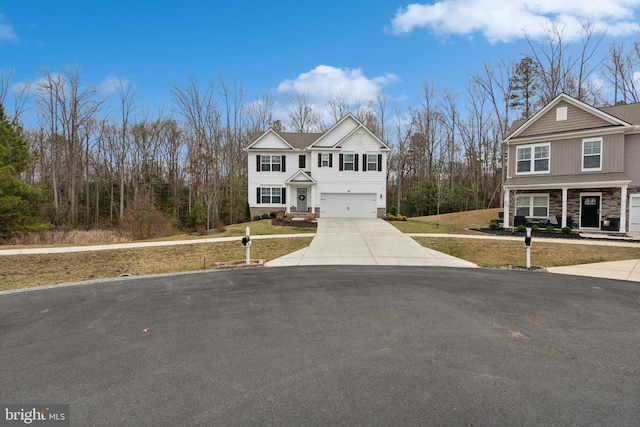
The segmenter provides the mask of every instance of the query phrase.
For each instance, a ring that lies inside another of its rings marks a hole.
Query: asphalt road
[[[262,268],[131,279],[21,292],[0,294],[0,403],[69,403],[72,426],[351,425],[492,425],[544,426],[593,425],[637,426],[640,419],[640,288],[638,283],[528,272],[429,267],[330,266],[314,267]]]

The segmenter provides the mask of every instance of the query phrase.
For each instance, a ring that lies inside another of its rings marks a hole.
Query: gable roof
[[[343,117],[333,126],[328,130],[322,134],[319,138],[310,145],[309,148],[313,148],[318,144],[326,137],[348,120],[355,121],[356,126],[334,144],[333,144],[331,148],[335,148],[350,136],[357,132],[357,131],[362,130],[369,134],[375,141],[379,143],[384,151],[390,151],[390,148],[367,127],[350,112]]]
[[[356,126],[331,147],[334,148],[351,135],[360,130],[364,130],[381,145],[383,151],[390,151],[389,147],[351,113],[347,113],[344,117],[339,120],[335,125],[323,133],[301,133],[279,132],[270,127],[267,131],[261,133],[257,133],[252,136],[245,150],[251,149],[269,134],[276,136],[291,149],[304,150],[308,148],[312,148],[320,141],[346,121],[351,120],[355,121]]]
[[[636,116],[640,125],[640,111],[636,112],[634,108],[621,108],[639,104],[632,104],[628,106],[610,107],[597,109],[564,93],[562,93],[549,103],[528,120],[517,120],[513,122],[509,133],[504,142],[507,142],[512,139],[516,138],[543,116],[560,103],[564,101],[588,113],[605,121],[613,126],[629,127],[636,123],[623,120],[622,117],[632,118]],[[618,113],[621,117],[616,116],[614,113]]]

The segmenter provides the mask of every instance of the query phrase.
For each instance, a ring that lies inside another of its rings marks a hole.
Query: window
[[[582,169],[583,171],[594,170],[601,170],[602,162],[601,164],[602,156],[602,141],[601,137],[596,139],[583,140],[583,154]]]
[[[260,157],[261,171],[282,171],[281,165],[283,156],[276,156],[262,155]]]
[[[329,154],[327,153],[322,153],[321,156],[321,166],[324,167],[329,167]]]
[[[271,162],[271,156],[265,155],[264,155],[260,157],[261,161],[261,171],[269,171],[271,170],[270,165],[271,165],[270,160]]]
[[[274,171],[281,171],[281,157],[279,156],[271,156],[271,170]]]
[[[516,215],[519,216],[543,218],[547,218],[549,210],[548,206],[549,202],[549,196],[546,194],[537,194],[533,195],[524,195],[516,197]]]
[[[351,171],[354,170],[354,159],[355,155],[353,154],[344,154],[343,159],[343,170],[347,171],[347,170]]]
[[[306,167],[306,155],[299,155],[299,168],[301,169],[305,169]]]
[[[517,147],[517,174],[538,173],[542,173],[549,172],[550,148],[550,144],[545,144],[533,145]]]
[[[367,162],[366,165],[366,170],[369,171],[377,171],[378,169],[378,155],[376,154],[367,154],[366,157]]]
[[[280,204],[282,199],[281,194],[282,196],[282,188],[278,188],[262,187],[261,190],[261,198],[260,202],[264,204]]]

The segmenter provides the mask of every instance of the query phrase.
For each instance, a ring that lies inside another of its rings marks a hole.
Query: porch
[[[627,214],[628,182],[623,183],[607,183],[600,186],[591,184],[588,188],[567,186],[559,188],[555,186],[505,186],[504,206],[505,210],[504,223],[504,229],[524,223],[542,226],[552,225],[557,228],[567,227],[587,232],[595,232],[604,231],[624,234],[627,230]]]

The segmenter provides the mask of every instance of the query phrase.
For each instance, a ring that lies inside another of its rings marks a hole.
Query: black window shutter
[[[358,162],[359,156],[356,154],[354,154],[354,171],[358,171]]]
[[[367,171],[368,166],[367,161],[367,154],[363,154],[362,157],[362,169],[363,171]]]
[[[378,171],[382,171],[382,154],[378,154]]]
[[[332,153],[329,153],[329,167],[332,167],[333,166],[332,161]]]
[[[343,155],[341,152],[339,155],[339,171],[343,171]]]
[[[306,167],[306,155],[299,155],[299,168],[301,169],[305,169]]]
[[[282,171],[282,172],[286,172],[286,157],[284,154],[282,157],[281,155]]]
[[[260,204],[261,202],[261,189],[259,186],[257,189],[257,199],[256,204]]]
[[[322,154],[320,153],[318,153],[318,167],[321,167],[322,165]]]
[[[283,187],[282,190],[282,204],[286,204],[286,187]]]
[[[261,157],[262,156],[258,155],[256,157],[257,168],[256,166],[256,171],[259,172],[261,171]]]

